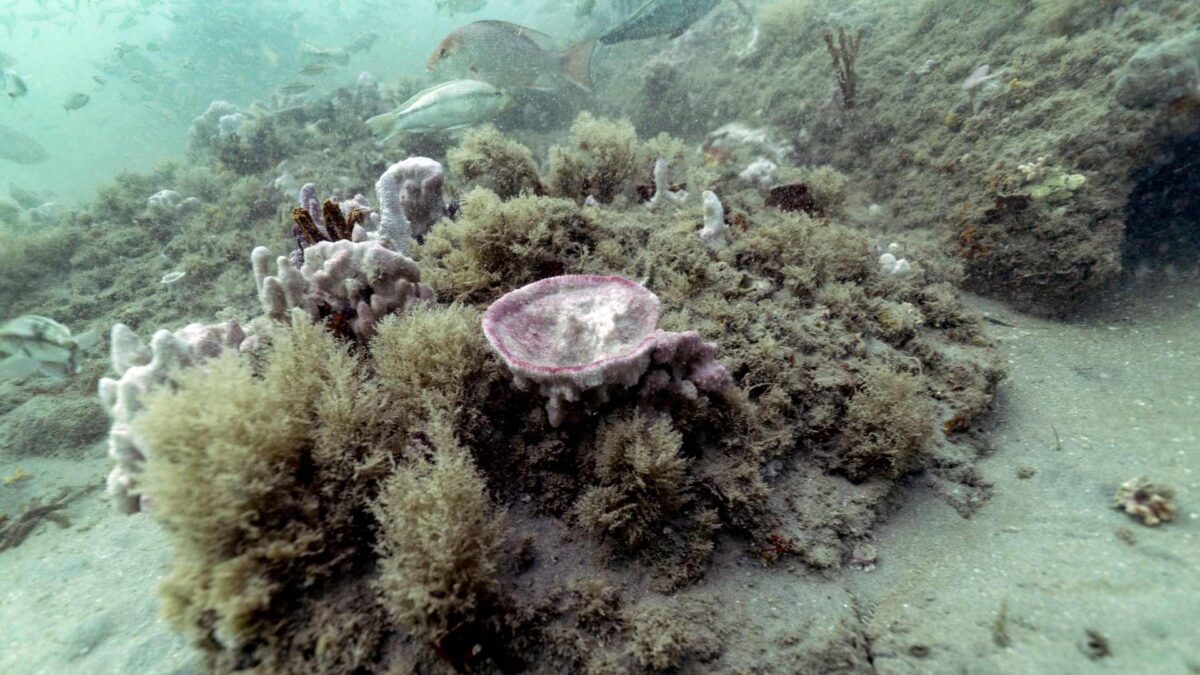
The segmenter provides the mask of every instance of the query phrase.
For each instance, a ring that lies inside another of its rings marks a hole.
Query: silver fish
[[[279,92],[290,95],[303,93],[313,88],[313,84],[301,82],[292,82],[279,87]]]
[[[320,62],[327,61],[332,61],[340,65],[344,65],[348,64],[350,58],[350,54],[346,49],[338,48],[322,48],[305,42],[301,47],[301,52],[304,57]]]
[[[474,80],[452,80],[429,88],[415,95],[394,111],[368,119],[366,123],[381,140],[386,140],[402,132],[417,133],[465,128],[494,118],[514,103],[510,95],[488,83]]]
[[[721,0],[647,0],[622,23],[602,35],[598,40],[604,44],[610,44],[665,35],[674,38],[679,36],[713,9]]]
[[[345,51],[351,54],[365,51],[370,52],[374,44],[379,39],[379,34],[372,32],[368,32],[358,37],[345,48]]]
[[[75,336],[63,325],[46,317],[35,315],[24,315],[0,325],[0,355],[6,355],[0,362],[0,379],[20,379],[36,374],[62,378],[80,372],[79,353],[98,342],[98,334],[94,330]]]
[[[80,109],[87,105],[91,98],[88,94],[80,92],[75,92],[68,95],[63,104],[63,109],[69,112]]]
[[[39,163],[49,159],[49,155],[45,149],[34,140],[7,126],[0,124],[0,159],[4,159],[18,164],[27,165]]]
[[[25,96],[28,92],[27,84],[19,74],[12,70],[6,70],[0,73],[0,91],[2,91],[12,100]]]

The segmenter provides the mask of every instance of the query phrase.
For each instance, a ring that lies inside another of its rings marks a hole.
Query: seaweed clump
[[[528,148],[506,137],[490,124],[469,131],[461,144],[448,152],[447,159],[450,170],[461,180],[473,186],[482,187],[492,191],[503,199],[508,199],[525,193],[540,194],[544,191],[532,153]]]
[[[388,446],[375,444],[387,435],[363,385],[362,370],[344,346],[317,325],[302,323],[277,335],[259,375],[249,363],[228,355],[179,375],[177,391],[154,394],[135,425],[152,452],[144,473],[144,490],[152,501],[155,515],[166,527],[175,549],[172,567],[162,587],[165,617],[204,647],[218,671],[249,664],[272,668],[270,659],[287,652],[280,646],[304,602],[371,557],[369,503],[375,486],[354,481],[356,465],[369,453]]]
[[[580,203],[590,196],[601,203],[608,203],[629,191],[639,170],[641,155],[636,131],[631,123],[598,118],[582,112],[572,125],[572,145],[551,147],[549,173],[546,182],[550,194],[575,200]]]
[[[459,667],[484,655],[483,644],[496,641],[487,634],[499,632],[500,576],[505,529],[504,516],[491,508],[486,492],[486,485],[475,468],[468,452],[457,444],[447,426],[436,425],[428,431],[427,457],[420,457],[395,471],[385,484],[373,511],[381,526],[378,588],[390,618],[417,637],[431,644],[437,652]]]
[[[662,531],[663,526],[688,502],[687,458],[681,454],[682,437],[665,419],[657,421],[637,417],[608,422],[598,430],[598,444],[595,460],[595,474],[600,483],[584,492],[576,506],[580,519],[586,528],[605,537],[611,537],[625,547],[635,550]]]
[[[527,195],[505,201],[496,194],[483,188],[476,188],[465,196],[457,221],[443,220],[432,228],[419,250],[425,280],[434,288],[440,299],[475,301],[494,299],[506,291],[540,279],[572,272],[597,243],[593,222],[570,200]]]

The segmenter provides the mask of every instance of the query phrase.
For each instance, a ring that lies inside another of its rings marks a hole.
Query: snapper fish
[[[94,329],[74,337],[64,325],[46,317],[35,315],[23,315],[0,325],[0,355],[6,356],[0,362],[0,379],[20,379],[37,374],[61,378],[65,378],[80,371],[79,352],[96,344],[99,336]]]
[[[415,133],[461,129],[492,119],[513,105],[513,99],[509,94],[486,82],[471,80],[454,80],[436,85],[416,94],[394,111],[368,119],[366,123],[380,140],[387,140],[402,132]]]
[[[682,34],[719,4],[721,0],[646,0],[623,22],[602,35],[599,40],[603,45],[666,35],[672,39]],[[744,14],[752,16],[740,2],[735,2]]]
[[[591,90],[590,73],[594,41],[588,41],[577,44],[562,52],[557,49],[552,37],[529,28],[504,21],[487,20],[470,23],[457,29],[443,39],[427,62],[429,71],[443,71],[453,76],[464,77],[487,82],[502,89],[513,90],[524,88],[555,89],[564,82],[569,82],[587,91]]]

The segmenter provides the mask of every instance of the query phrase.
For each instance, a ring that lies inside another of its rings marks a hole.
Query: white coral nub
[[[436,161],[425,157],[410,157],[389,167],[376,183],[376,191],[381,213],[380,230],[384,237],[390,240],[396,250],[407,253],[410,239],[422,237],[446,212],[442,194],[444,183],[444,171],[442,165]]]
[[[702,196],[703,200],[704,224],[700,232],[701,239],[710,250],[715,251],[721,250],[728,246],[728,238],[729,228],[725,221],[725,212],[720,200],[714,192],[704,191]]]
[[[686,191],[673,192],[670,187],[668,162],[662,158],[658,158],[655,162],[653,174],[655,189],[655,193],[647,204],[651,208],[659,208],[665,205],[678,205],[684,202],[688,196]]]

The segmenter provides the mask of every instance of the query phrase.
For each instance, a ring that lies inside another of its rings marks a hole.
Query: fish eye
[[[447,54],[447,49],[444,48],[440,50],[439,55],[441,57],[445,57]]]

